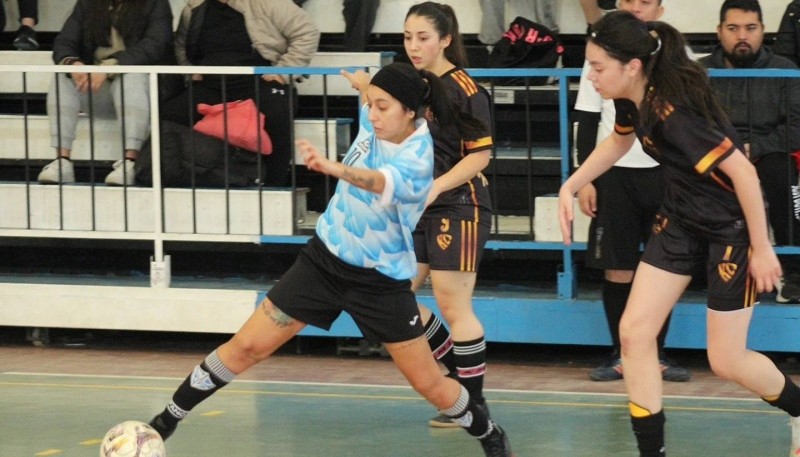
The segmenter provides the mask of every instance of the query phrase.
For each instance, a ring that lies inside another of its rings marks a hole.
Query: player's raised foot
[[[177,421],[165,421],[162,416],[163,412],[162,414],[156,415],[148,424],[155,429],[161,437],[165,442],[173,433],[177,427]]]
[[[480,440],[482,446],[486,457],[511,457],[515,456],[512,452],[508,438],[504,430],[495,424],[491,433],[486,437]]]
[[[792,434],[792,442],[790,454],[789,453],[790,457],[800,457],[800,417],[790,417],[790,421]]]

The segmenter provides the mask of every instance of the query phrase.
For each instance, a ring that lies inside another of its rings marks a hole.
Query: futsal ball
[[[99,456],[102,457],[166,457],[166,452],[164,443],[158,432],[147,423],[132,420],[123,422],[114,426],[108,431],[101,442]]]

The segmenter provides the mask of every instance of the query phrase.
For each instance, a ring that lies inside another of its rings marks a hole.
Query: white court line
[[[410,386],[398,385],[386,385],[339,383],[280,381],[235,379],[232,383],[246,383],[270,385],[296,385],[325,387],[378,388],[412,390]],[[107,375],[72,374],[25,372],[0,372],[0,375],[81,378],[119,379],[162,380],[181,381],[186,378],[170,377],[142,376]],[[484,392],[519,394],[556,395],[596,396],[617,397],[628,397],[623,393],[614,393],[563,391],[552,391],[505,389],[484,389]],[[759,398],[716,397],[710,396],[665,395],[662,398],[695,400],[693,399],[760,403],[764,401]]]

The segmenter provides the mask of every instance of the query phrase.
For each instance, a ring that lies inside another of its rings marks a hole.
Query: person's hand
[[[328,175],[333,174],[336,163],[329,160],[315,147],[307,140],[301,139],[296,141],[296,145],[303,158],[304,162],[308,169],[314,171]]]
[[[571,234],[572,222],[574,218],[573,209],[574,201],[573,191],[563,184],[559,192],[559,212],[558,210],[561,231],[564,245],[571,245]]]
[[[102,73],[92,73],[89,79],[90,90],[94,93],[96,93],[108,79],[108,74]]]
[[[768,292],[772,291],[775,284],[779,281],[782,276],[782,271],[780,263],[774,250],[771,245],[766,245],[758,249],[756,246],[751,246],[751,256],[749,260],[749,273],[755,282],[756,288],[758,292]]]
[[[286,80],[283,75],[271,74],[273,75],[266,74],[261,76],[262,80],[266,82],[276,82],[282,85],[286,85],[287,84]]]
[[[597,192],[595,186],[590,183],[581,188],[577,193],[577,196],[580,210],[586,215],[593,218],[596,217],[597,205]]]
[[[203,79],[203,75],[201,74],[192,74],[189,78],[193,81],[202,81]]]
[[[88,73],[71,72],[70,76],[74,84],[78,91],[83,93],[88,92],[89,88],[88,81]],[[84,66],[83,62],[79,61],[75,61],[70,65],[77,66]]]
[[[744,151],[743,151],[746,157],[749,159],[751,158],[751,147],[750,143],[745,143],[744,146]]]
[[[360,69],[352,73],[351,73],[346,70],[341,70],[340,74],[346,78],[350,83],[353,88],[362,93],[366,91],[366,89],[370,82],[371,78],[370,74]]]

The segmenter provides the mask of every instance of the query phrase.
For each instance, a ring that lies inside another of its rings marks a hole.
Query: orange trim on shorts
[[[477,260],[478,232],[479,228],[477,222],[464,220],[461,220],[461,244],[460,267],[460,271],[469,272],[476,272]]]

